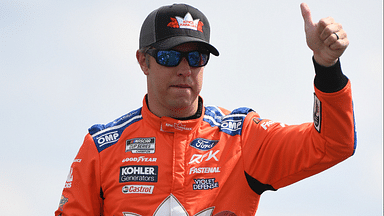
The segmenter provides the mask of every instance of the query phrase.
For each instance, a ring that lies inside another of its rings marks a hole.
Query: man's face
[[[157,114],[155,110],[151,109],[162,109],[181,114],[189,111],[194,113],[196,111],[198,103],[198,96],[202,88],[203,74],[204,67],[191,67],[185,58],[183,58],[178,66],[174,67],[167,67],[158,64],[152,56],[146,55],[149,60],[149,68],[144,72],[147,76],[147,82],[149,106],[152,112]],[[198,44],[194,43],[188,43],[173,48],[173,50],[184,52],[199,50]],[[186,116],[169,116],[172,117],[188,117]]]

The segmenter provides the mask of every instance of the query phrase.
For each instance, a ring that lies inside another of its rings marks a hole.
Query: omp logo
[[[114,131],[110,132],[106,134],[102,135],[99,137],[97,137],[97,141],[99,145],[99,147],[103,147],[102,146],[107,144],[112,143],[118,140],[119,135],[117,131]]]
[[[214,140],[216,141],[200,138],[198,138],[194,140],[190,143],[190,147],[191,146],[195,148],[200,150],[205,151],[212,149],[218,142],[218,140]]]
[[[215,161],[219,161],[217,157],[216,156],[220,151],[221,150],[216,150],[214,153],[213,150],[212,150],[205,154],[194,154],[191,158],[189,163],[187,164],[199,164],[204,161],[211,161],[209,160],[214,159]]]
[[[227,120],[223,121],[221,125],[222,129],[226,129],[232,131],[236,131],[241,129],[242,121],[243,120]]]

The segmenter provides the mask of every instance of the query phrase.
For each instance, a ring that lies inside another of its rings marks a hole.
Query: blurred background
[[[62,190],[72,162],[90,126],[96,123],[107,123],[128,112],[141,106],[146,90],[146,80],[137,63],[135,56],[141,24],[149,13],[161,6],[175,3],[171,1],[127,0],[92,1],[78,0],[0,0],[0,132],[2,140],[0,154],[0,215],[14,216],[23,214],[34,215],[52,215],[58,206]],[[221,52],[219,57],[212,56],[205,70],[202,94],[206,105],[216,105],[230,109],[242,106],[253,107],[262,117],[289,124],[296,124],[312,121],[313,89],[314,74],[311,51],[306,46],[303,22],[300,10],[300,1],[254,1],[248,0],[226,1],[212,1],[192,0],[187,3],[198,8],[208,17],[211,27],[211,43]],[[379,216],[383,214],[383,3],[379,0],[358,1],[354,0],[308,0],[314,21],[330,16],[343,25],[351,44],[341,58],[342,69],[352,82],[358,142],[357,150],[354,156],[322,173],[277,191],[263,193],[257,215],[264,216],[359,216],[364,215]]]

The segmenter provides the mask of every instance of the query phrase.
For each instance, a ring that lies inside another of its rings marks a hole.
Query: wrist
[[[323,58],[319,55],[318,56],[315,52],[313,57],[315,62],[320,65],[324,67],[330,67],[334,65],[338,62],[338,58],[337,58],[333,60],[327,60]]]
[[[329,67],[326,67],[319,64],[315,61],[314,57],[313,56],[313,61],[316,75],[315,78],[314,83],[316,88],[323,92],[327,93],[331,93],[336,92],[344,88],[346,86],[348,82],[348,78],[343,74],[341,68],[340,61],[338,61],[333,65]]]

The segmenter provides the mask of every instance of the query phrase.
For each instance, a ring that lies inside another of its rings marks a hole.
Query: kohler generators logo
[[[119,181],[120,183],[129,182],[157,182],[158,180],[158,166],[143,166],[137,165],[135,166],[126,166],[120,167],[120,176]]]

